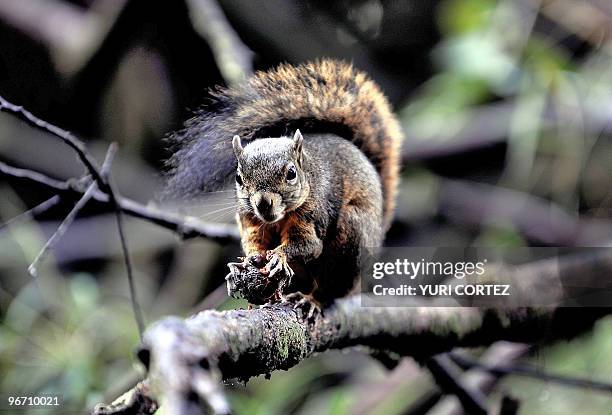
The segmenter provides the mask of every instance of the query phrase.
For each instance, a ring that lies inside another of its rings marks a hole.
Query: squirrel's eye
[[[237,173],[235,178],[236,182],[240,187],[241,185],[242,187],[243,183],[242,177],[240,173]]]
[[[297,172],[295,166],[294,167],[293,165],[288,168],[287,173],[286,180],[291,183],[296,181],[297,177]]]

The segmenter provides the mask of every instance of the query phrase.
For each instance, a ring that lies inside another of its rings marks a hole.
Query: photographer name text
[[[434,261],[422,259],[418,261],[412,261],[408,259],[398,259],[388,262],[377,262],[373,264],[371,277],[375,280],[381,280],[385,278],[401,278],[408,279],[412,284],[400,284],[396,286],[388,287],[382,284],[377,284],[372,287],[372,293],[377,296],[419,296],[458,297],[489,296],[511,296],[511,286],[507,284],[467,283],[443,283],[439,281],[431,281],[435,278],[453,278],[457,280],[463,280],[467,277],[480,277],[485,274],[487,261],[486,259],[477,262],[469,261],[454,262],[450,261]],[[426,277],[428,281],[420,283]],[[420,282],[415,281],[418,277]]]

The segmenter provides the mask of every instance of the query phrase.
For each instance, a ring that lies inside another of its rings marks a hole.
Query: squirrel
[[[237,200],[237,221],[246,258],[243,263],[229,264],[228,288],[231,295],[239,291],[252,303],[259,304],[284,300],[294,295],[318,307],[350,293],[356,286],[360,265],[366,250],[379,248],[393,216],[399,172],[399,154],[402,135],[399,124],[385,96],[370,78],[347,63],[327,59],[296,66],[282,64],[274,69],[257,73],[237,87],[215,89],[208,110],[201,110],[171,139],[179,148],[170,160],[169,188],[184,195],[196,195],[219,187],[234,174]],[[262,289],[253,295],[244,284],[240,285],[240,275],[250,268],[256,270],[254,278]]]

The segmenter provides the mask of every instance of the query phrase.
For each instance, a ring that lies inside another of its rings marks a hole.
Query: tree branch
[[[552,246],[598,246],[604,244],[612,233],[612,223],[606,220],[575,217],[556,204],[536,196],[515,190],[487,184],[458,180],[445,179],[440,181],[439,200],[440,213],[449,219],[464,226],[481,227],[494,224],[512,223],[523,235],[537,243]]]
[[[171,317],[154,324],[146,331],[139,357],[148,367],[154,397],[175,408],[192,408],[188,411],[168,413],[196,414],[201,412],[192,376],[229,379],[234,378],[244,379],[278,370],[286,370],[316,353],[360,345],[389,350],[405,356],[413,356],[419,359],[460,346],[472,346],[487,345],[501,339],[531,341],[552,337],[575,335],[572,330],[564,330],[567,314],[556,310],[484,310],[473,308],[450,308],[430,307],[423,303],[413,308],[362,308],[358,296],[340,300],[311,326],[303,321],[294,309],[283,306],[272,306],[254,310],[206,311],[185,320]],[[587,327],[606,311],[595,309],[582,318],[583,328]],[[205,401],[209,400],[207,396],[199,396]]]
[[[215,57],[216,63],[226,82],[230,85],[238,84],[252,74],[253,70],[252,60],[254,53],[244,44],[227,19],[222,9],[216,0],[187,0],[186,2],[194,28],[199,33],[205,38]]]
[[[130,296],[138,329],[141,336],[144,330],[144,319],[137,300],[136,286],[134,281],[130,257],[123,225],[122,214],[123,210],[113,184],[110,178],[110,167],[117,146],[112,142],[101,170],[92,155],[88,152],[84,143],[68,131],[62,129],[37,117],[22,107],[11,103],[0,96],[0,111],[8,112],[32,126],[58,138],[73,149],[93,180],[87,188],[73,209],[43,248],[40,254],[36,257],[29,270],[32,275],[36,275],[36,266],[47,250],[68,228],[78,213],[94,194],[96,187],[105,193],[108,203],[115,213],[116,221],[128,279]],[[41,179],[41,174],[35,175],[30,174],[29,177],[36,176]],[[51,180],[42,180],[48,184]],[[25,177],[27,172],[21,171]]]
[[[200,399],[213,408],[218,401],[224,402],[221,390],[212,386],[215,379],[245,379],[277,370],[286,370],[316,353],[356,346],[366,346],[422,360],[457,347],[470,347],[488,345],[500,340],[527,342],[540,342],[570,337],[589,328],[593,322],[611,311],[604,308],[508,308],[486,309],[459,307],[435,307],[435,302],[414,300],[413,307],[363,307],[359,295],[339,300],[311,323],[305,322],[299,312],[287,306],[273,305],[251,310],[206,311],[185,319],[170,317],[152,325],[145,333],[139,357],[148,369],[152,394],[171,409],[169,413],[200,414]],[[506,271],[514,283],[526,275],[545,285],[554,279],[570,281],[578,275],[589,280],[589,274],[612,273],[612,254],[610,249],[592,255],[580,256],[576,255],[539,261]],[[207,383],[206,393],[202,393],[197,384]]]
[[[108,192],[108,185],[101,175],[97,163],[87,151],[84,144],[69,132],[45,121],[35,116],[31,113],[20,106],[10,103],[0,96],[0,111],[9,113],[15,116],[25,122],[29,125],[46,132],[58,138],[74,150],[78,157],[101,189]]]
[[[447,354],[440,354],[431,358],[426,361],[426,365],[438,385],[447,393],[453,394],[458,398],[466,412],[473,415],[488,415],[486,396],[477,388],[471,387],[462,377],[459,368],[455,366]]]
[[[93,182],[88,185],[86,190],[70,212],[60,224],[57,229],[47,241],[41,250],[28,268],[30,275],[36,277],[38,273],[37,271],[38,265],[46,256],[49,250],[53,248],[57,242],[61,239],[71,225],[78,214],[85,206],[91,198],[93,193],[97,188],[97,184]],[[106,174],[110,168],[113,159],[116,152],[116,145],[112,142],[107,152],[106,158],[103,165],[102,172]]]
[[[451,352],[450,359],[464,369],[478,369],[492,374],[497,376],[516,375],[555,383],[571,387],[585,388],[603,391],[604,392],[612,393],[612,383],[610,383],[575,377],[547,373],[538,368],[524,365],[491,364],[480,362],[462,353]]]
[[[239,240],[239,235],[236,227],[227,225],[202,222],[196,218],[183,216],[160,210],[154,207],[144,205],[125,197],[117,196],[119,207],[128,215],[148,221],[178,234],[185,239],[201,237],[213,240],[222,243],[233,242]],[[0,162],[0,173],[10,177],[31,181],[60,193],[69,193],[73,196],[83,194],[85,190],[80,182],[73,180],[63,181],[55,179],[41,173],[26,169],[17,168]],[[93,192],[93,199],[104,204],[109,204],[109,198],[108,194],[98,189]]]
[[[413,415],[426,412],[430,415],[465,415],[469,413],[464,408],[457,397],[452,395],[442,395],[440,391],[436,391],[432,394],[426,395],[420,399],[421,404],[416,406],[405,412],[405,415]],[[477,361],[487,365],[502,363],[507,364],[512,364],[528,352],[529,348],[526,344],[505,342],[501,341],[492,345]],[[465,385],[478,390],[487,395],[492,391],[503,375],[496,375],[474,368],[468,370],[461,375],[461,380]],[[426,403],[438,398],[434,405],[425,406]],[[453,352],[446,355],[450,356]]]

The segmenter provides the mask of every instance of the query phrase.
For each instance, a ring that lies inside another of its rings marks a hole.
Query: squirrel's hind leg
[[[322,268],[321,274],[318,278],[319,288],[316,295],[324,303],[332,302],[337,298],[343,297],[353,292],[358,284],[361,264],[368,252],[376,252],[382,243],[382,219],[381,208],[367,203],[365,204],[348,204],[341,209],[337,224],[338,232],[330,248],[330,253]]]
[[[315,298],[313,294],[305,294],[300,291],[281,296],[281,302],[284,304],[292,304],[294,310],[300,310],[302,314],[302,318],[304,318],[311,323],[318,315],[323,314],[323,305]]]

